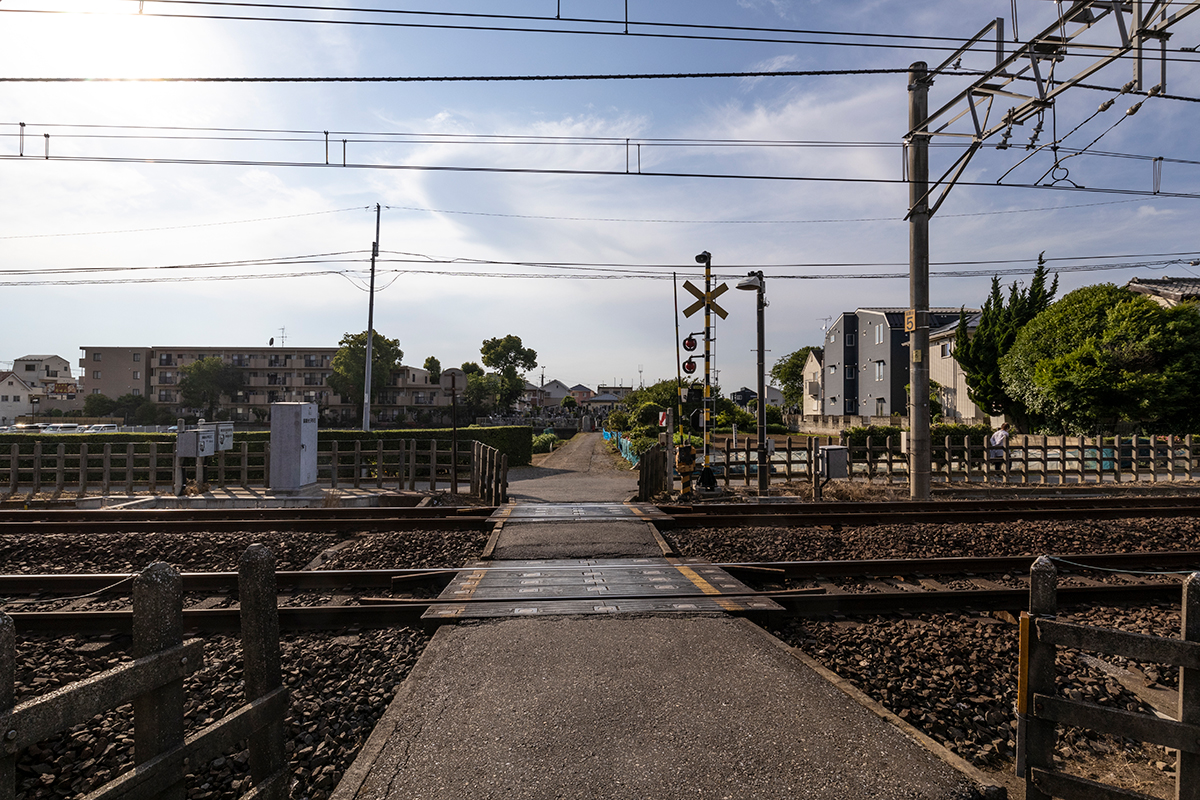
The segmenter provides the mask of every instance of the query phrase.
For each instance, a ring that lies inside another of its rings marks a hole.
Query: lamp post
[[[36,396],[31,396],[30,400],[32,408],[33,424],[37,424],[38,407],[39,409],[40,398]]]
[[[760,496],[769,495],[769,479],[768,451],[766,438],[765,353],[764,311],[767,305],[765,298],[765,279],[762,271],[753,271],[736,284],[738,289],[757,292],[757,354],[758,358],[757,415],[757,437],[758,491]]]

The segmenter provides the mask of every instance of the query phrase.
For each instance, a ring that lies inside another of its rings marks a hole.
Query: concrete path
[[[521,616],[440,628],[330,800],[549,800],[553,798],[631,800],[962,800],[976,796],[968,780],[890,723],[860,705],[797,659],[785,645],[748,621],[719,614],[680,610],[662,614],[628,613],[591,616]],[[506,520],[496,546],[494,566],[504,567],[503,560],[657,556],[652,530],[645,521],[616,518],[570,521],[571,509],[533,509],[533,518]],[[636,474],[616,468],[599,435],[578,436],[539,467],[510,471],[509,495],[519,504],[554,501],[569,503],[624,501],[636,492]]]
[[[509,472],[509,497],[511,502],[587,502],[624,501],[637,494],[637,472],[627,468],[623,462],[610,454],[600,433],[578,434],[538,466],[513,468]]]
[[[714,615],[521,619],[440,628],[331,800],[591,799],[788,800],[961,800],[972,796],[972,786],[954,770],[805,667],[782,644],[747,621]]]

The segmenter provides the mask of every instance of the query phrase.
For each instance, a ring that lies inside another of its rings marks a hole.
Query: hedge
[[[117,433],[68,434],[0,433],[0,458],[8,454],[10,444],[30,445],[40,440],[43,444],[43,451],[52,453],[60,443],[65,445],[65,453],[73,455],[78,454],[80,444],[96,445],[158,442],[173,445],[176,434],[164,433]],[[494,448],[508,456],[510,467],[527,465],[531,462],[532,448],[532,429],[524,426],[479,427],[473,425],[458,429],[459,442],[476,440]],[[452,429],[383,429],[374,431],[318,429],[318,442],[359,440],[366,442],[408,440],[427,441],[432,439],[449,442],[452,437]],[[234,431],[234,444],[249,443],[249,453],[261,453],[270,436],[269,430],[255,431]],[[31,452],[31,448],[22,447],[22,452]]]

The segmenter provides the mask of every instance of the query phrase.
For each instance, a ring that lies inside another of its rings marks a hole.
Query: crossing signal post
[[[684,310],[684,316],[689,317],[704,308],[704,387],[703,410],[703,447],[702,466],[708,466],[708,457],[713,401],[711,387],[711,347],[713,340],[711,315],[715,312],[722,319],[727,318],[727,312],[714,301],[730,288],[724,283],[714,289],[712,286],[711,253],[704,251],[695,257],[696,262],[705,266],[705,284],[703,292],[689,281],[684,281],[684,288],[696,298],[695,302]],[[694,361],[689,359],[693,370],[695,369]],[[688,371],[686,362],[683,370]]]

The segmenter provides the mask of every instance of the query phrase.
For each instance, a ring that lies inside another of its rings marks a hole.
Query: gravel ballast
[[[1015,714],[1019,644],[1016,626],[1000,618],[969,613],[904,614],[833,620],[791,620],[774,633],[842,676],[897,715],[975,765],[1011,782],[1016,731]],[[666,537],[683,555],[723,562],[990,556],[1200,550],[1200,518],[1174,518],[1068,522],[1056,521],[921,525],[882,525],[836,530],[828,528],[702,528],[672,531]],[[1067,771],[1164,798],[1173,796],[1174,756],[1162,748],[1070,728],[1060,733],[1057,756]],[[1058,655],[1058,692],[1118,709],[1154,712],[1130,687],[1177,691],[1177,670],[1063,649]],[[1178,638],[1180,620],[1178,603],[1109,608],[1061,608],[1060,617],[1085,624]]]

